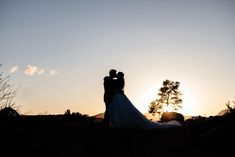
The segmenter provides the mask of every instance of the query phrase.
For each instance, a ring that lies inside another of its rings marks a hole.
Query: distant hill
[[[184,120],[186,120],[192,118],[194,116],[182,115],[184,116]]]
[[[91,117],[94,117],[96,123],[97,122],[102,122],[102,121],[104,118],[104,113],[101,113],[97,114]]]
[[[225,109],[221,111],[216,115],[218,116],[222,116],[230,112],[229,109]]]
[[[99,113],[99,114],[92,116],[95,117],[97,119],[103,119],[104,117],[104,113]]]

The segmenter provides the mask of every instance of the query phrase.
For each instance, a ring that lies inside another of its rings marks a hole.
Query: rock
[[[181,122],[184,122],[184,116],[182,114],[175,112],[164,112],[161,117],[161,121],[164,122],[168,122],[174,120]]]

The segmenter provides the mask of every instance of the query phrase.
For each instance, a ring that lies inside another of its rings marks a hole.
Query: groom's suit
[[[105,112],[104,117],[104,121],[108,126],[109,120],[108,110],[111,103],[114,95],[115,93],[116,88],[115,85],[115,80],[109,76],[106,76],[104,79],[103,86],[104,84],[104,100],[106,109]]]

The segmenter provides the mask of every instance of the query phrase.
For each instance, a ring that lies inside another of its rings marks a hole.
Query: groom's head
[[[111,69],[109,72],[109,76],[112,78],[116,77],[116,72],[118,72],[114,69]]]

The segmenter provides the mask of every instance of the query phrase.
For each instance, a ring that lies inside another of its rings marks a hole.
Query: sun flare
[[[137,95],[134,95],[134,99],[133,99],[135,103],[137,108],[143,113],[147,113],[149,108],[149,104],[154,100],[157,98],[157,91],[160,85],[154,84],[147,86],[147,88],[143,87],[140,91],[143,91],[135,94]],[[198,108],[197,98],[198,100],[196,92],[189,87],[182,86],[181,89],[181,90],[183,93],[182,97],[181,97],[183,101],[181,105],[182,108],[179,108],[176,112],[180,113],[184,115],[197,115],[197,110],[198,112],[197,106]],[[174,106],[173,104],[169,104],[168,106],[164,104],[162,110],[164,112],[172,112],[176,110],[174,110]]]
[[[163,108],[163,112],[171,112],[175,111],[173,105],[171,104],[167,105],[169,106],[164,106]]]

